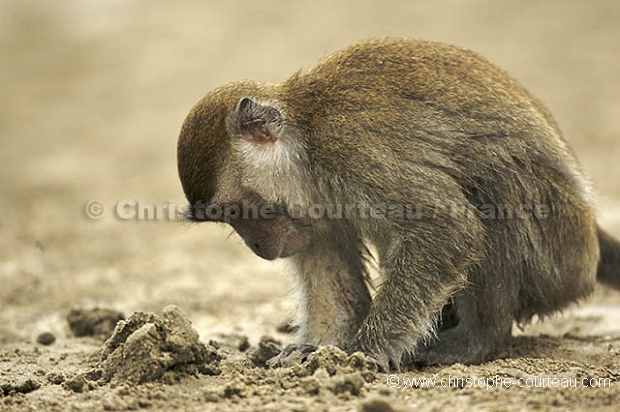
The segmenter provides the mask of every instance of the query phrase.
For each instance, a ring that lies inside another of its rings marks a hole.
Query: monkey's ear
[[[248,140],[258,144],[265,143],[274,143],[279,137],[283,123],[283,117],[281,111],[276,107],[270,104],[262,103],[255,101],[248,97],[243,97],[239,101],[231,117],[231,128],[234,133]]]

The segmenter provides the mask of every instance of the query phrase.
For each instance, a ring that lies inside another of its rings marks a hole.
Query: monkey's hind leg
[[[449,322],[445,327],[439,329],[436,335],[422,343],[403,359],[403,363],[425,365],[463,363],[464,364],[479,364],[489,359],[497,349],[503,346],[510,339],[513,322],[513,318],[509,314],[491,313],[481,314],[477,312],[480,306],[476,304],[474,296],[465,293],[455,297],[451,303],[444,308],[442,317],[447,317]]]

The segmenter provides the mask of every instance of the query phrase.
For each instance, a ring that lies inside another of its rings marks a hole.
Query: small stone
[[[394,412],[396,411],[386,400],[382,399],[372,399],[362,403],[361,408],[360,407],[361,412]]]
[[[47,346],[53,344],[56,340],[56,339],[55,335],[49,332],[44,332],[40,334],[39,334],[36,340],[39,344]]]

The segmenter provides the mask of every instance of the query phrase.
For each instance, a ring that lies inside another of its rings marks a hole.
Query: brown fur
[[[597,227],[592,210],[589,185],[547,108],[507,74],[474,52],[444,44],[411,40],[386,39],[358,43],[327,58],[308,71],[296,74],[278,86],[238,81],[209,94],[191,110],[182,128],[178,150],[179,174],[190,205],[276,205],[279,211],[270,219],[200,218],[191,207],[193,219],[228,221],[258,255],[271,259],[289,257],[300,291],[300,341],[315,345],[336,344],[350,351],[361,350],[385,365],[407,359],[425,363],[482,362],[510,337],[513,321],[525,322],[535,315],[548,315],[589,294],[597,277],[611,286],[620,287],[620,244]],[[407,205],[416,210],[413,217],[361,216],[357,213],[341,218],[291,216],[294,206],[305,210],[312,206],[363,205],[380,209]],[[376,247],[383,280],[372,302],[366,284],[366,243]],[[523,205],[544,210],[540,213],[531,210],[517,217],[497,214],[497,208]]]

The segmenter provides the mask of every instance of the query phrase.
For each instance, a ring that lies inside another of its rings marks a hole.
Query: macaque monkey
[[[247,81],[231,83],[208,94],[191,110],[182,127],[178,143],[178,170],[189,205],[188,219],[229,223],[255,254],[266,259],[287,258],[300,292],[298,343],[309,345],[336,345],[349,352],[360,351],[376,359],[380,365],[397,367],[405,361],[425,364],[478,363],[488,359],[510,338],[513,322],[525,323],[535,315],[546,316],[589,295],[596,280],[620,289],[620,243],[601,229],[595,221],[591,188],[551,114],[538,99],[505,72],[475,52],[441,43],[413,40],[385,39],[356,43],[278,85]],[[381,280],[372,299],[368,283],[369,244],[374,248]]]

